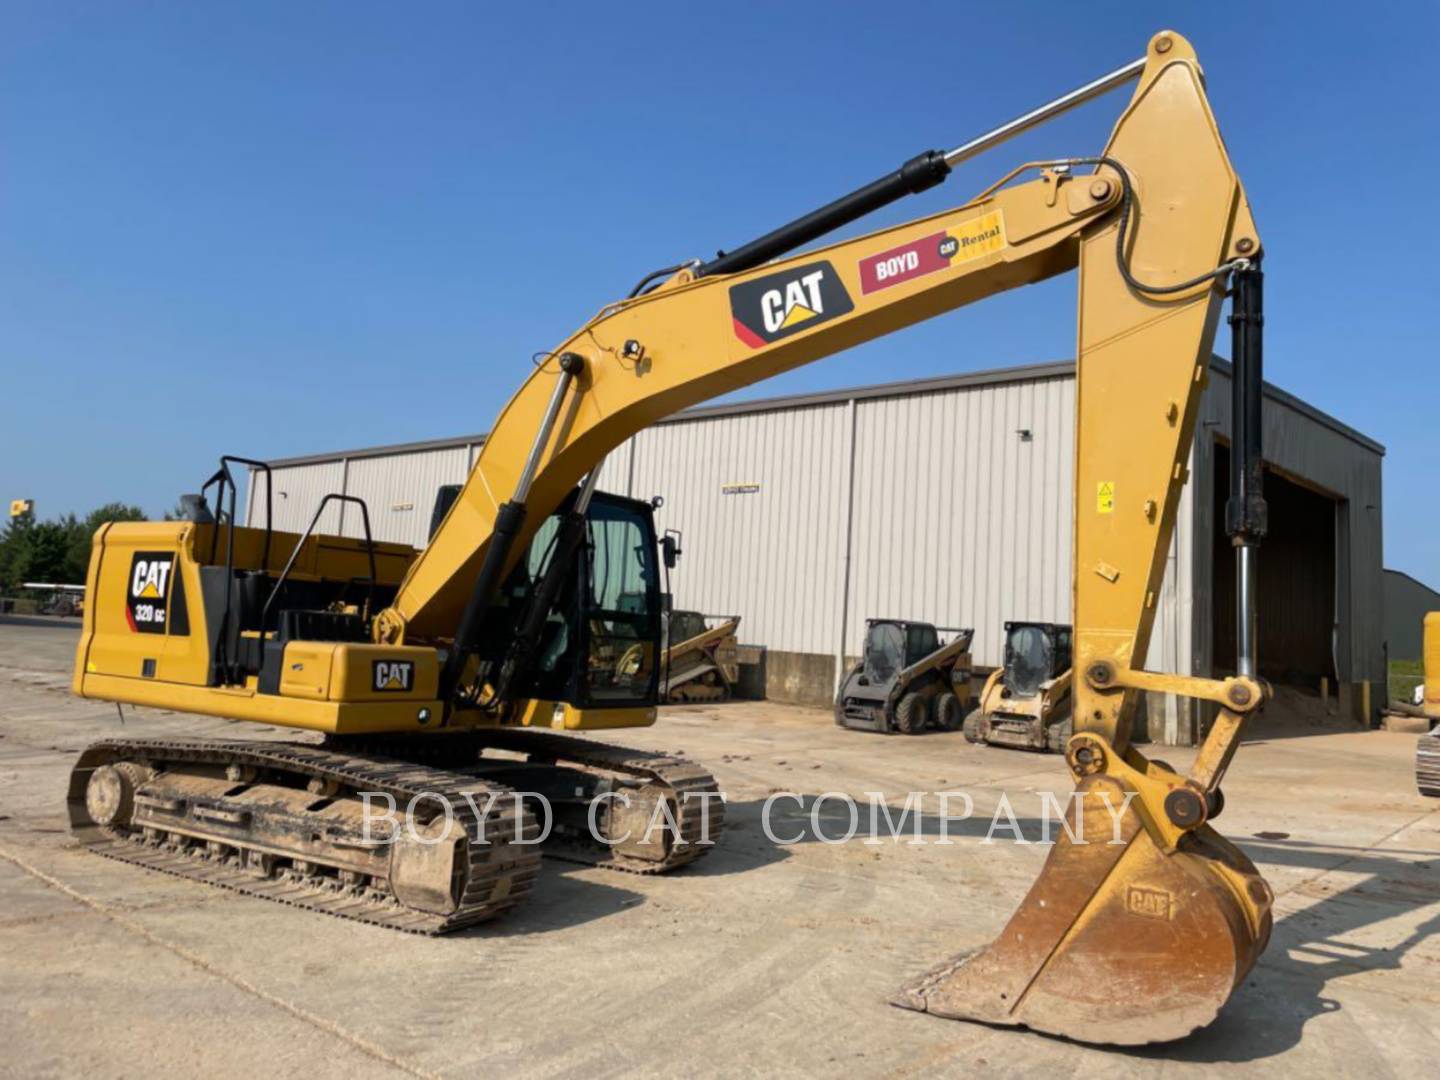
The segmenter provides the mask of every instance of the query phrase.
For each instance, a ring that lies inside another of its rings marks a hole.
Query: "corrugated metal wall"
[[[897,616],[975,628],[973,652],[980,663],[999,663],[1005,619],[1064,621],[1069,613],[1070,494],[1068,481],[1073,455],[1074,382],[1059,378],[857,402],[857,436],[848,615],[845,637],[849,651],[858,651],[866,617]]]
[[[656,523],[685,531],[685,555],[672,580],[677,605],[719,614],[740,613],[744,618],[743,638],[776,650],[829,655],[858,649],[866,617],[897,616],[976,628],[975,655],[980,664],[999,663],[1005,618],[1069,619],[1070,476],[1073,451],[1073,378],[1050,378],[664,423],[636,436],[632,494],[665,496]]]
[[[408,451],[404,453],[360,456],[274,468],[275,528],[298,532],[305,529],[321,499],[332,492],[365,499],[375,539],[422,547],[427,543],[429,522],[436,492],[441,485],[462,483],[468,474],[474,448],[468,444],[454,447]],[[318,530],[360,538],[364,532],[358,507],[331,504],[324,513]],[[264,521],[263,482],[247,492],[248,522],[259,525]]]
[[[713,614],[742,614],[744,640],[782,651],[830,653],[834,651],[841,620],[849,406],[840,404],[666,424],[649,428],[634,438],[634,470],[629,492],[640,499],[660,494],[666,501],[656,516],[658,527],[681,529],[684,555],[671,580],[677,606]]]
[[[1423,625],[1425,614],[1440,610],[1440,593],[1404,573],[1388,569],[1383,572],[1385,603],[1386,636],[1391,660],[1420,660],[1423,656]]]
[[[1382,555],[1382,450],[1368,447],[1308,414],[1305,406],[1286,394],[1268,393],[1263,410],[1264,456],[1267,464],[1339,501],[1337,545],[1338,581],[1317,583],[1317,587],[1334,587],[1340,630],[1336,660],[1341,682],[1378,681],[1385,678]],[[1190,496],[1194,506],[1209,507],[1217,484],[1223,491],[1229,479],[1214,472],[1216,442],[1230,430],[1231,382],[1226,370],[1212,368],[1198,427]],[[1210,597],[1213,589],[1211,560],[1215,528],[1224,528],[1207,511],[1195,517],[1192,596]],[[1210,671],[1213,639],[1210,604],[1194,604],[1192,653],[1195,670]]]
[[[336,460],[274,470],[272,476],[274,516],[274,528],[301,533],[306,528],[325,494],[344,492],[346,463]],[[247,523],[263,527],[265,521],[264,486],[262,482],[247,484]],[[333,503],[323,512],[316,531],[333,534],[340,529],[340,508]]]
[[[437,490],[443,485],[463,482],[468,472],[469,456],[466,446],[395,456],[359,458],[348,462],[346,493],[366,501],[376,539],[383,539],[423,547],[428,541],[428,528]],[[345,509],[344,534],[355,537],[363,536],[359,510],[352,506]]]
[[[646,430],[613,453],[603,467],[602,488],[640,498],[665,497],[656,524],[684,532],[684,556],[672,580],[677,606],[744,616],[743,638],[779,651],[828,655],[858,649],[866,616],[900,616],[975,627],[974,659],[985,666],[1000,663],[1003,621],[1021,618],[1069,622],[1074,381],[1062,366],[933,387],[862,390],[808,402],[739,407],[672,419]],[[1266,458],[1281,469],[1344,499],[1342,611],[1346,626],[1342,679],[1381,678],[1380,450],[1342,433],[1287,395],[1275,394],[1265,404]],[[368,499],[377,538],[423,544],[436,487],[463,480],[476,447],[463,443],[297,464],[276,469],[277,527],[302,529],[322,493],[342,489]],[[1209,670],[1212,639],[1210,596],[1213,484],[1213,447],[1218,432],[1228,431],[1229,379],[1216,368],[1202,406],[1189,493],[1182,501],[1146,666],[1186,674]],[[1159,723],[1168,732],[1184,732],[1190,721],[1167,704]],[[344,531],[358,536],[358,515],[347,510]]]
[[[677,606],[744,615],[743,639],[784,651],[826,654],[858,651],[867,617],[896,616],[975,628],[974,659],[983,666],[1001,663],[1005,620],[1070,621],[1074,380],[1065,376],[663,424],[638,435],[633,495],[666,497],[656,522],[686,531],[685,555],[672,580]],[[1190,674],[1190,575],[1178,573],[1193,551],[1191,505],[1183,499],[1150,651],[1150,664]],[[724,494],[728,485],[759,482],[759,491],[742,495]],[[853,480],[846,478],[853,424]]]

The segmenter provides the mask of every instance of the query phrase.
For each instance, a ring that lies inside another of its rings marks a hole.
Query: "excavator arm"
[[[485,607],[541,521],[584,480],[589,492],[607,453],[663,416],[988,296],[1079,268],[1073,573],[1075,731],[1066,758],[1078,786],[1063,835],[1026,900],[997,941],[980,955],[954,959],[903,991],[896,1003],[946,1016],[1025,1025],[1087,1041],[1135,1043],[1178,1037],[1209,1021],[1253,964],[1270,934],[1270,891],[1246,858],[1205,824],[1220,810],[1219,785],[1245,719],[1265,698],[1253,666],[1253,615],[1242,618],[1239,675],[1223,682],[1146,672],[1143,666],[1215,334],[1228,288],[1235,294],[1236,469],[1227,523],[1238,552],[1243,612],[1253,612],[1254,547],[1265,530],[1258,443],[1260,244],[1245,196],[1219,135],[1193,49],[1177,34],[1153,37],[1143,59],[950,154],[923,154],[890,177],[712,263],[680,269],[652,291],[608,306],[550,354],[501,413],[457,502],[376,626],[379,640],[394,643],[453,638],[449,674],[456,679]],[[1138,84],[1102,155],[1028,164],[955,210],[798,255],[769,260],[896,195],[934,185],[956,162],[1086,97],[1135,78]],[[1148,761],[1129,744],[1133,713],[1141,690],[1182,694],[1220,704],[1218,718],[1188,777]]]

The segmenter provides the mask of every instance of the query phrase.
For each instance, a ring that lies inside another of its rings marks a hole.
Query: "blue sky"
[[[1386,562],[1440,587],[1440,386],[1432,188],[1440,168],[1432,71],[1405,51],[1440,30],[1436,6],[1310,4],[1292,15],[1281,5],[1117,4],[540,4],[248,3],[0,3],[0,355],[6,407],[0,426],[0,498],[35,497],[42,517],[124,499],[157,514],[205,478],[221,451],[268,457],[482,431],[527,371],[528,361],[652,268],[740,243],[890,169],[921,149],[949,147],[1138,55],[1155,29],[1172,26],[1196,43],[1227,142],[1253,202],[1267,250],[1267,372],[1269,379],[1386,443]],[[1041,361],[1073,354],[1073,279],[1067,277],[950,315],[753,388],[759,396]],[[1124,99],[1112,96],[960,169],[947,184],[866,220],[866,229],[957,204],[1022,159],[1097,151]]]

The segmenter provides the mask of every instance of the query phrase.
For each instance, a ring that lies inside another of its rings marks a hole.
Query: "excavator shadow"
[[[1158,1060],[1216,1064],[1261,1060],[1287,1051],[1300,1042],[1306,1024],[1317,1016],[1342,1010],[1342,1003],[1326,993],[1333,981],[1399,969],[1406,954],[1440,929],[1440,856],[1433,852],[1397,851],[1393,856],[1368,849],[1285,840],[1238,842],[1257,865],[1313,869],[1317,872],[1285,892],[1277,899],[1277,911],[1292,906],[1296,894],[1317,900],[1276,920],[1270,944],[1255,969],[1210,1026],[1179,1042],[1130,1050],[1134,1056]],[[1330,891],[1323,877],[1332,871],[1365,876],[1353,884]],[[1410,929],[1378,930],[1378,926],[1393,919]],[[1425,908],[1431,913],[1415,922],[1403,922],[1408,912],[1418,917]]]
[[[617,883],[627,879],[622,875],[607,875],[600,881],[598,872],[583,876],[580,872],[590,869],[579,864],[545,858],[533,892],[522,904],[502,917],[470,928],[450,936],[488,939],[520,937],[574,927],[601,920],[643,905],[647,899],[644,894]]]
[[[1398,969],[1407,954],[1440,929],[1440,852],[1409,850],[1386,851],[1273,837],[1236,841],[1259,868],[1310,871],[1280,895],[1270,944],[1253,972],[1211,1025],[1178,1042],[1115,1050],[1143,1059],[1219,1064],[1268,1059],[1296,1046],[1311,1018],[1342,1009],[1342,1004],[1326,992],[1333,980]],[[811,818],[820,793],[776,800],[770,816],[770,833],[791,843],[773,841],[763,828],[764,799],[728,802],[726,835],[715,852],[681,872],[687,876],[702,877],[753,870],[791,857],[789,849],[819,842],[814,828],[817,821],[829,838],[839,838],[849,827],[849,812],[843,801],[828,798]],[[922,814],[917,834],[929,844],[946,836],[965,845],[952,850],[976,857],[986,848],[974,846],[991,832],[1001,844],[1015,839],[1009,818],[978,807],[970,818],[943,820],[936,814]],[[1015,815],[1014,822],[1025,841],[1040,844],[1059,835],[1059,821]],[[901,847],[914,835],[914,823],[908,820],[898,841],[882,835],[885,844]],[[862,834],[868,825],[868,803],[857,799]]]
[[[790,849],[828,841],[839,841],[851,827],[849,806],[834,793],[795,793],[798,800],[787,795],[772,804],[767,835],[765,813],[766,799],[727,802],[725,834],[711,854],[678,872],[688,876],[706,877],[751,871],[790,858]],[[946,819],[935,813],[921,813],[917,827],[913,816],[901,819],[901,806],[890,805],[889,813],[899,836],[890,833],[882,812],[877,810],[878,835],[885,846],[900,846],[917,837],[930,845],[947,838],[956,841],[983,840],[992,830],[991,812],[977,808],[971,817]],[[1060,822],[1016,815],[1012,818],[1022,838],[1028,843],[1039,843],[1059,833]],[[867,798],[851,793],[856,805],[856,832],[848,843],[858,843],[869,834],[871,810]],[[1010,817],[1001,815],[993,836],[998,844],[1015,840]],[[815,805],[823,799],[818,812]]]

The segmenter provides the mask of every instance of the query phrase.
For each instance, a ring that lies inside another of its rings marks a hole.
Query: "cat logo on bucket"
[[[830,262],[823,260],[735,285],[730,291],[733,331],[739,339],[751,348],[759,348],[852,311],[853,302]]]
[[[166,631],[169,592],[174,560],[174,552],[140,552],[133,554],[128,583],[126,615],[131,630],[140,633],[162,633]]]
[[[1166,890],[1136,885],[1129,885],[1126,897],[1126,906],[1129,913],[1149,918],[1167,920],[1172,918],[1174,911],[1174,897]]]
[[[413,687],[414,665],[413,661],[387,660],[375,660],[373,664],[373,687],[375,691],[407,692]]]

